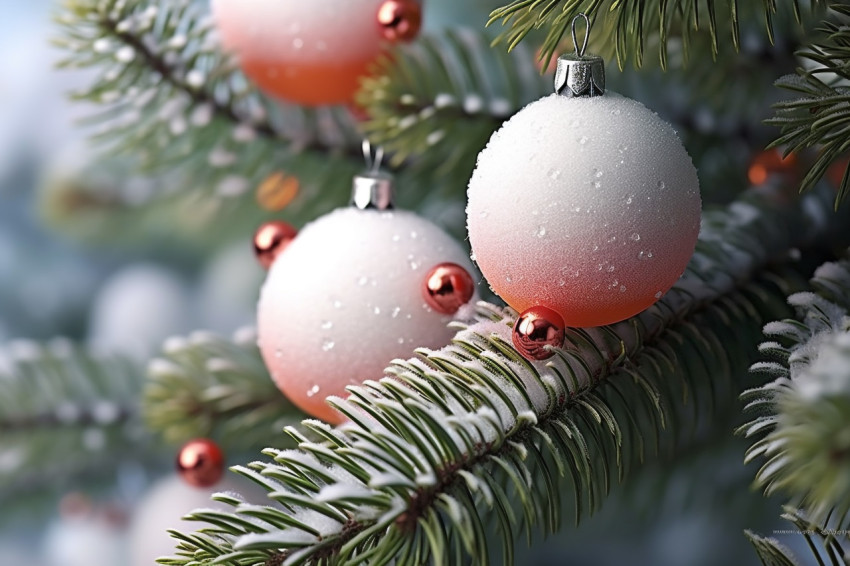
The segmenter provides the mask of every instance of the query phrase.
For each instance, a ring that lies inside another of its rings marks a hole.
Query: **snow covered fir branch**
[[[752,369],[775,379],[761,387],[745,392],[743,398],[748,402],[747,409],[755,418],[740,430],[754,441],[746,458],[762,463],[755,481],[769,495],[781,494],[794,509],[798,509],[821,531],[834,530],[835,544],[846,546],[850,541],[846,531],[850,512],[850,462],[847,437],[850,394],[847,390],[850,364],[850,326],[849,307],[850,263],[845,261],[826,263],[817,269],[811,283],[812,290],[791,295],[788,302],[797,309],[798,317],[766,324],[765,333],[772,340],[761,345],[760,350],[767,359],[756,364]]]
[[[515,313],[482,303],[476,321],[460,331],[452,344],[438,351],[421,350],[419,358],[394,363],[385,379],[350,388],[351,398],[333,402],[351,421],[336,428],[313,420],[286,430],[300,443],[297,450],[266,450],[272,460],[234,468],[266,489],[272,502],[265,506],[244,503],[226,494],[218,498],[235,506],[235,512],[197,511],[191,517],[209,524],[195,534],[177,534],[181,558],[164,559],[162,564],[282,564],[386,562],[392,557],[399,564],[489,562],[492,554],[511,564],[516,538],[537,528],[554,533],[564,521],[563,494],[569,493],[576,520],[596,508],[629,468],[665,448],[662,439],[667,428],[673,445],[688,440],[675,438],[711,415],[694,415],[704,398],[727,404],[737,384],[718,379],[714,370],[721,366],[729,379],[748,363],[747,349],[725,349],[718,337],[749,325],[754,331],[774,312],[781,312],[784,292],[772,283],[757,284],[768,266],[787,261],[793,248],[812,244],[846,225],[846,218],[833,216],[828,193],[807,196],[803,207],[770,205],[770,196],[753,195],[722,212],[708,215],[694,260],[684,278],[655,306],[634,319],[611,327],[570,331],[567,345],[551,363],[527,362],[509,341]],[[490,550],[487,533],[496,528],[503,547]]]
[[[120,356],[90,353],[69,341],[58,339],[44,345],[29,341],[12,342],[0,351],[0,505],[10,509],[11,502],[27,493],[32,494],[55,488],[87,476],[99,477],[115,468],[105,462],[122,454],[129,445],[140,451],[148,434],[142,423],[138,398],[144,382],[142,365]]]
[[[165,343],[163,355],[150,362],[144,396],[144,414],[148,426],[162,435],[169,442],[176,445],[198,437],[215,437],[227,448],[232,447],[242,452],[276,445],[281,440],[279,432],[286,426],[299,422],[305,415],[278,393],[260,357],[256,342],[256,333],[250,329],[242,329],[229,341],[208,333],[196,333],[186,338],[175,337]]]

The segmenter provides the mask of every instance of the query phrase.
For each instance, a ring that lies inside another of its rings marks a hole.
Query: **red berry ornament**
[[[177,458],[177,470],[182,479],[190,485],[200,488],[212,487],[220,481],[224,473],[225,463],[223,452],[213,441],[206,439],[197,439],[189,442],[182,447]]]

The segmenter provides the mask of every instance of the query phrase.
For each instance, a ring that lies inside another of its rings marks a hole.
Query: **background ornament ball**
[[[456,332],[446,327],[453,317],[435,311],[422,296],[422,279],[437,265],[452,262],[471,273],[473,268],[465,251],[447,234],[435,225],[410,212],[365,210],[344,207],[305,226],[299,236],[273,264],[261,293],[258,309],[258,338],[263,358],[277,385],[289,399],[307,413],[330,422],[339,423],[343,417],[325,403],[329,395],[346,397],[345,387],[369,379],[380,379],[385,368],[396,358],[409,358],[417,347],[442,347],[450,341]]]
[[[475,292],[475,283],[468,271],[459,265],[451,263],[444,263],[434,267],[424,278],[422,287],[423,297],[428,305],[436,311],[445,314],[455,314],[460,308],[471,300]]]
[[[385,40],[376,22],[378,12],[385,0],[263,0],[212,0],[213,13],[225,48],[235,53],[244,72],[265,92],[291,102],[310,106],[348,103],[358,88],[360,78],[367,74],[369,65],[381,54]]]
[[[178,530],[182,532],[194,532],[198,527],[197,523],[183,518],[196,509],[211,509],[219,511],[232,511],[232,507],[225,503],[213,501],[211,496],[216,493],[227,493],[237,499],[260,505],[269,503],[268,496],[265,490],[235,474],[231,474],[214,487],[206,488],[198,488],[187,485],[181,478],[171,475],[158,481],[143,495],[135,506],[129,528],[129,549],[125,548],[120,556],[125,560],[109,562],[110,566],[117,564],[133,566],[152,566],[161,557],[172,556],[176,554],[177,541],[170,536],[167,530]]]
[[[418,36],[422,23],[422,5],[416,0],[387,0],[380,6],[377,16],[377,21],[382,34],[385,39],[395,42],[402,41],[412,41]]]
[[[225,460],[223,452],[213,441],[206,439],[196,439],[185,444],[179,451],[176,464],[178,472],[185,482],[192,486],[200,488],[206,488],[214,486],[222,479],[225,468]]]
[[[274,261],[278,254],[282,252],[297,236],[297,230],[285,222],[277,221],[271,221],[261,225],[259,229],[255,233],[253,242],[255,254],[259,262],[265,269],[269,269]]]
[[[638,102],[610,92],[603,96],[586,98],[546,97],[527,106],[496,132],[480,155],[468,189],[467,224],[474,257],[493,290],[518,312],[540,304],[559,313],[567,326],[586,327],[611,324],[635,315],[655,303],[682,275],[693,253],[699,231],[701,208],[698,177],[692,161],[672,127]]]
[[[563,319],[557,312],[542,306],[534,306],[522,313],[518,318],[514,326],[512,340],[515,347],[525,358],[541,361],[552,357],[554,353],[546,350],[544,346],[562,347],[565,339],[565,327]]]

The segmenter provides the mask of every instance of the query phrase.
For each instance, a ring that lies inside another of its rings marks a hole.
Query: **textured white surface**
[[[477,168],[469,184],[467,214],[470,239],[475,259],[494,291],[520,312],[538,303],[558,311],[569,326],[595,326],[620,321],[648,307],[665,293],[683,272],[693,252],[699,230],[701,206],[697,174],[691,160],[672,127],[636,101],[609,92],[605,97],[569,99],[554,95],[528,105],[496,132],[479,156]]]
[[[261,0],[213,0],[212,8],[225,45],[238,51],[243,58],[297,61],[301,63],[368,59],[378,55],[381,39],[376,20],[378,10],[383,0]]]
[[[423,300],[421,285],[429,270],[442,262],[458,263],[474,274],[472,265],[460,245],[438,227],[413,213],[367,211],[345,208],[334,212],[305,227],[296,239],[274,263],[262,290],[258,310],[259,343],[266,363],[279,387],[292,401],[311,414],[330,420],[336,418],[324,401],[328,395],[345,396],[344,387],[370,379],[379,379],[394,358],[410,358],[417,347],[439,347],[448,343],[456,332],[445,327],[452,318],[432,311]]]

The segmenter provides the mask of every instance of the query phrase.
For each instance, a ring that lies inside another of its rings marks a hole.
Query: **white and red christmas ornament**
[[[392,209],[392,181],[384,175],[374,172],[355,178],[353,206],[337,210],[307,225],[273,262],[262,290],[258,308],[259,345],[265,362],[280,390],[303,411],[334,424],[342,421],[342,415],[325,403],[328,396],[346,397],[346,386],[382,377],[384,369],[396,358],[408,359],[418,347],[438,348],[448,343],[456,332],[446,326],[463,306],[476,298],[472,266],[467,254],[454,239],[432,223],[412,213]]]
[[[293,103],[311,106],[349,103],[358,88],[360,79],[367,74],[370,66],[384,50],[388,43],[412,40],[418,33],[421,23],[421,3],[414,0],[250,0],[212,0],[212,10],[225,48],[235,53],[244,72],[265,92]]]
[[[541,305],[556,312],[569,327],[591,327],[617,323],[653,305],[682,275],[694,251],[700,226],[701,202],[697,171],[672,126],[640,103],[605,90],[604,63],[600,57],[585,55],[583,47],[578,54],[559,58],[555,94],[528,105],[496,132],[480,155],[468,188],[468,230],[475,261],[495,292],[519,312]]]

